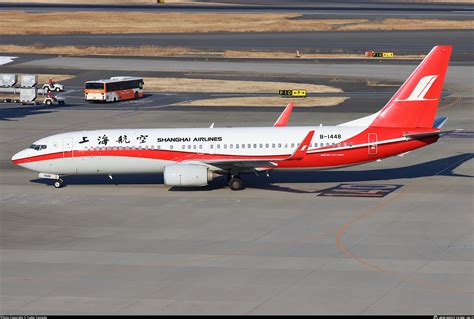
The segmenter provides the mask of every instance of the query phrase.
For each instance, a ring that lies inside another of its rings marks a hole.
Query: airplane
[[[65,185],[61,177],[67,175],[108,175],[112,179],[114,174],[131,174],[164,173],[164,185],[182,187],[194,187],[205,186],[217,176],[226,174],[231,191],[245,188],[240,174],[264,172],[283,169],[330,169],[366,163],[401,154],[435,143],[441,135],[450,131],[441,131],[441,127],[446,123],[447,117],[435,118],[453,46],[435,46],[382,109],[371,115],[335,126],[287,126],[294,104],[289,104],[272,127],[239,127],[217,128],[213,124],[208,128],[163,128],[141,129],[115,129],[71,132],[53,135],[37,140],[28,148],[20,151],[11,158],[13,163],[39,173],[40,178],[53,179],[56,189]]]

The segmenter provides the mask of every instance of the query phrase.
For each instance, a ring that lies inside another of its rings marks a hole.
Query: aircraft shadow
[[[320,191],[306,191],[273,184],[298,183],[343,183],[352,182],[385,181],[400,179],[409,179],[436,176],[454,176],[470,178],[474,177],[469,175],[458,174],[453,171],[464,163],[474,158],[474,153],[464,153],[456,155],[413,165],[397,168],[362,170],[349,171],[344,169],[323,171],[275,171],[270,173],[270,177],[266,177],[264,173],[257,176],[250,174],[243,176],[247,188],[298,193],[317,193]],[[163,184],[163,174],[126,174],[124,175],[114,175],[112,181],[106,175],[90,176],[65,176],[63,179],[66,184],[79,185],[89,185],[112,184],[118,185],[147,184]],[[209,191],[225,187],[227,183],[226,178],[223,176],[217,178],[205,187],[194,187],[190,188],[176,187],[172,187],[168,190],[181,192],[192,191]],[[42,184],[52,184],[53,180],[43,179],[34,179],[30,182]]]
[[[21,105],[13,107],[4,108],[0,108],[0,121],[13,121],[30,116],[35,115],[45,114],[55,112],[60,108],[64,108],[77,106],[77,104],[70,103],[62,105],[53,105],[49,106],[45,105]]]

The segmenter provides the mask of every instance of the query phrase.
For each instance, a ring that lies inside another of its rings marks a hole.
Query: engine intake
[[[205,186],[214,178],[214,174],[207,167],[202,165],[188,164],[171,164],[164,167],[164,184],[170,186],[190,187],[197,186]]]

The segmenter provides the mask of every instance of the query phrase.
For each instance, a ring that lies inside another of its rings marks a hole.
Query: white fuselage
[[[19,165],[37,172],[56,174],[107,174],[130,173],[157,173],[162,172],[165,165],[170,163],[197,160],[202,157],[216,157],[235,158],[251,156],[283,156],[292,154],[309,130],[316,130],[309,149],[317,149],[322,147],[333,146],[363,131],[365,127],[351,127],[328,126],[324,127],[267,127],[229,128],[200,128],[182,129],[178,128],[162,129],[122,129],[86,131],[79,131],[54,135],[36,141],[33,145],[47,145],[44,149],[26,149],[16,154],[13,159],[22,158],[33,158],[28,162],[24,162]],[[155,156],[149,154],[161,154]]]

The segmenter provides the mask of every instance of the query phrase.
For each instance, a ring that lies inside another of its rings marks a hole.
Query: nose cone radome
[[[22,150],[13,155],[12,159],[11,159],[14,164],[21,165],[27,157],[28,150]]]

